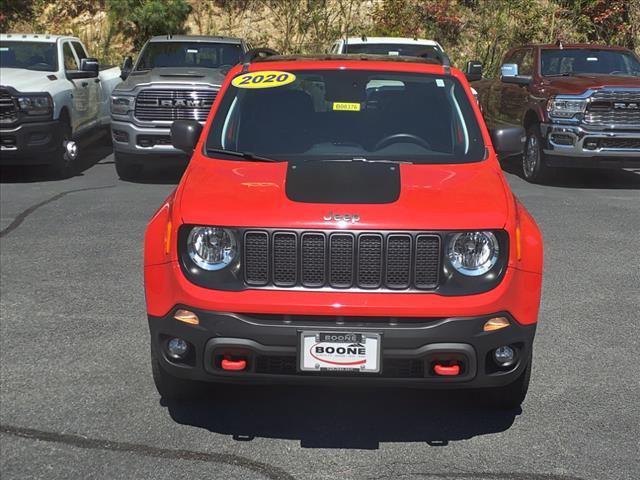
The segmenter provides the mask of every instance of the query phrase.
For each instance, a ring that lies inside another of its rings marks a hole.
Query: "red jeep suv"
[[[512,409],[524,400],[530,377],[532,349],[541,293],[542,239],[534,220],[512,193],[500,169],[496,154],[521,153],[525,134],[519,126],[488,131],[464,75],[445,61],[368,55],[314,56],[260,56],[264,52],[251,52],[245,62],[230,71],[203,128],[197,121],[176,121],[171,128],[173,145],[193,155],[183,178],[152,219],[146,231],[144,267],[154,380],[161,395],[167,398],[193,397],[208,382],[276,383],[379,385],[475,390],[493,406]]]

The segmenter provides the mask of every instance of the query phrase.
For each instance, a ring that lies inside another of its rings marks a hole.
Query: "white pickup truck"
[[[48,165],[56,176],[65,177],[74,173],[79,152],[78,139],[86,134],[110,125],[110,95],[115,85],[121,81],[119,67],[100,70],[97,59],[88,57],[86,49],[78,38],[65,36],[26,34],[0,34],[0,165]]]

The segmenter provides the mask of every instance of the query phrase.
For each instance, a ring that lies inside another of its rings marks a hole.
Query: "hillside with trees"
[[[3,0],[0,9],[0,31],[5,32],[46,32],[78,35],[106,63],[119,63],[124,54],[135,54],[150,35],[172,33],[213,34],[245,37],[255,46],[268,46],[287,53],[325,52],[335,38],[346,35],[382,35],[432,38],[438,40],[450,54],[454,63],[459,66],[471,58],[481,60],[490,72],[495,72],[505,50],[513,45],[528,42],[552,42],[558,39],[568,42],[590,42],[623,45],[640,51],[640,1],[636,0],[57,0]]]

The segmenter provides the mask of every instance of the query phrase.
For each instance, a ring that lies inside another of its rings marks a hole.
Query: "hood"
[[[131,90],[138,86],[146,84],[155,84],[170,85],[174,84],[183,85],[221,85],[225,79],[226,72],[219,69],[207,68],[189,68],[167,67],[165,68],[157,68],[147,71],[138,73],[134,72],[127,77],[126,81],[122,82],[117,88],[119,90]]]
[[[53,81],[46,77],[53,75],[57,76],[56,72],[47,72],[13,68],[0,68],[0,85],[13,87],[13,88],[22,93],[28,93],[39,92],[47,89],[47,85]]]
[[[262,227],[311,229],[336,228],[400,230],[493,229],[503,228],[507,219],[511,196],[507,194],[501,175],[489,161],[468,164],[424,165],[400,164],[398,195],[387,196],[382,202],[354,203],[338,203],[291,200],[287,180],[291,181],[290,168],[287,162],[267,163],[211,159],[197,156],[192,161],[186,173],[179,196],[179,209],[184,223],[238,227]],[[352,220],[356,215],[359,221],[336,221],[335,217],[345,216]]]
[[[560,77],[546,77],[543,83],[556,94],[581,94],[590,89],[597,89],[605,87],[623,87],[640,88],[640,77],[634,76],[610,75],[593,75],[581,74],[579,75]]]

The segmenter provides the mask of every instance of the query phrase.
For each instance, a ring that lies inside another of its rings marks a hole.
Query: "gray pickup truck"
[[[144,46],[135,64],[131,57],[125,57],[122,68],[122,81],[112,92],[111,103],[112,133],[116,170],[121,179],[135,179],[141,174],[144,167],[156,165],[160,162],[185,162],[189,159],[171,145],[170,128],[174,120],[196,120],[204,122],[221,86],[227,71],[241,61],[248,48],[243,39],[214,36],[169,36],[152,37]]]

